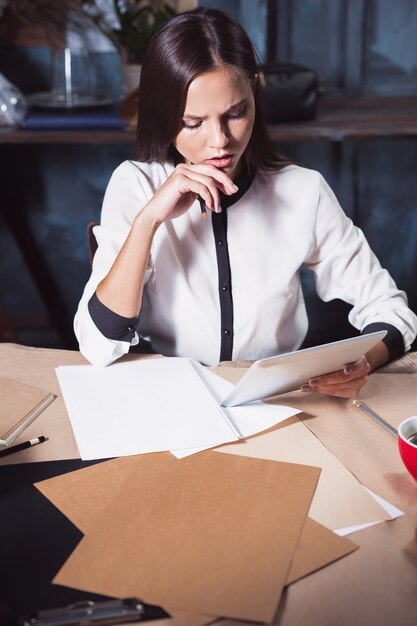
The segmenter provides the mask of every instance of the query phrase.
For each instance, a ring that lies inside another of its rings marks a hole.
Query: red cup
[[[417,481],[417,443],[412,443],[409,439],[412,435],[416,435],[417,431],[417,416],[413,416],[404,420],[398,427],[398,443],[400,455],[405,466],[414,479]]]

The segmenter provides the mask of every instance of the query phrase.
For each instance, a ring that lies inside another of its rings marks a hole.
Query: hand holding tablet
[[[234,406],[245,403],[298,389],[311,378],[343,369],[344,365],[355,362],[375,345],[385,337],[386,331],[372,333],[275,356],[255,361],[239,382],[222,402],[222,406]]]

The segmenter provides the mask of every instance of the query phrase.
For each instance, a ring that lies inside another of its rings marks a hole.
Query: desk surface
[[[320,140],[339,142],[346,140],[381,139],[386,138],[417,138],[417,96],[388,97],[370,96],[334,98],[325,96],[319,103],[316,119],[312,121],[271,125],[267,128],[273,142],[282,142]],[[89,144],[134,143],[134,130],[58,130],[40,131],[17,129],[0,129],[0,144]]]
[[[316,397],[318,411],[302,414],[303,421],[330,450],[363,482],[406,512],[404,516],[392,522],[385,522],[353,534],[349,537],[360,546],[359,550],[289,586],[281,600],[276,621],[281,626],[322,626],[326,624],[352,626],[415,626],[417,611],[417,544],[416,537],[417,515],[417,485],[407,473],[400,462],[395,441],[369,420],[335,417],[332,407],[346,401]],[[78,460],[67,460],[0,467],[0,532],[3,539],[0,566],[0,603],[23,612],[37,607],[50,608],[84,598],[88,594],[49,584],[51,579],[80,539],[80,532],[33,487],[33,482],[89,464]],[[0,344],[0,375],[19,379],[25,369],[25,382],[39,385],[45,375],[54,376],[51,363],[61,359],[63,364],[77,360],[77,353],[32,348],[14,347],[9,344]],[[382,390],[390,389],[389,395],[395,396],[395,388],[403,390],[398,395],[407,395],[407,406],[401,396],[396,418],[404,411],[417,413],[417,373],[375,373]],[[415,371],[415,358],[407,355],[404,369],[398,361],[394,371]],[[36,355],[38,368],[28,368],[29,355]],[[161,617],[165,614],[157,608],[151,610],[151,617]],[[241,622],[221,620],[221,626],[235,626]],[[41,372],[43,362],[47,364],[48,372]],[[283,404],[289,404],[284,395]]]

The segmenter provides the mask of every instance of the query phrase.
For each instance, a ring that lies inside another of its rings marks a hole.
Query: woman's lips
[[[213,165],[218,168],[221,168],[229,166],[232,162],[234,157],[233,155],[226,155],[228,156],[216,157],[207,160],[206,162],[211,165]]]

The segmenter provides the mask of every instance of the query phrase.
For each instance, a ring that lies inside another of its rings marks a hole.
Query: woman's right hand
[[[238,190],[231,179],[221,170],[212,165],[200,164],[179,164],[161,187],[157,191],[141,213],[145,214],[157,224],[176,218],[185,213],[199,195],[204,201],[208,211],[221,212],[219,191],[230,196]]]
[[[177,166],[165,182],[137,215],[128,236],[107,275],[99,284],[96,291],[99,300],[110,309],[122,316],[132,318],[139,314],[142,299],[144,280],[152,243],[156,230],[161,223],[180,216],[190,208],[198,195],[202,197],[209,211],[220,212],[220,191],[230,196],[238,190],[230,178],[219,169],[211,165],[192,165],[182,164]]]

